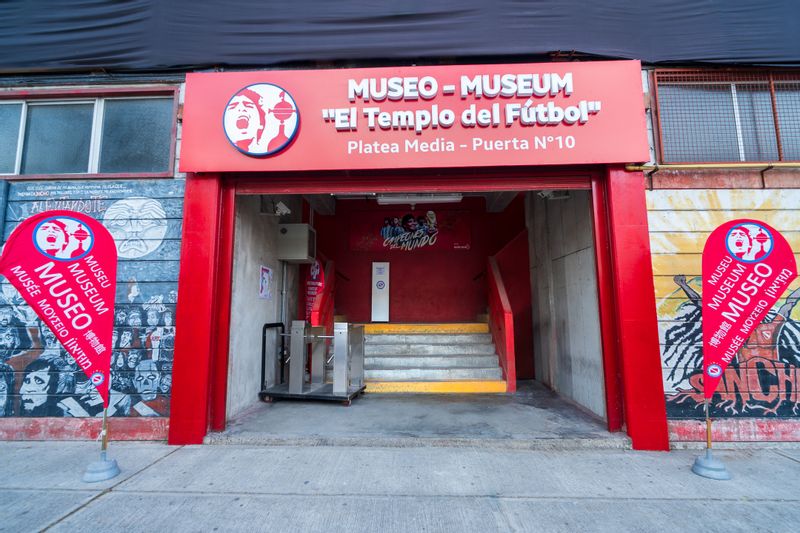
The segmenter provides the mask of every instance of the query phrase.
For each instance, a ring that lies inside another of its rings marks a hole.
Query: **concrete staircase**
[[[507,391],[487,323],[468,323],[461,324],[365,324],[365,377],[368,392],[469,393],[494,393]]]

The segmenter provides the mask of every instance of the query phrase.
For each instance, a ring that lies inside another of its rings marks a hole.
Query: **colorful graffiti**
[[[177,282],[184,183],[176,180],[136,180],[138,181],[18,183],[10,184],[5,212],[4,238],[8,237],[16,223],[38,212],[53,209],[71,209],[86,213],[102,221],[115,238],[120,259],[116,291],[115,325],[112,340],[110,416],[168,416],[175,337],[174,316],[177,299]],[[41,417],[92,417],[102,415],[102,400],[91,383],[59,343],[54,335],[36,316],[11,285],[4,281],[0,286],[0,417],[20,416]]]
[[[710,405],[712,416],[738,415],[743,416],[800,416],[800,323],[790,317],[800,298],[800,289],[795,289],[780,306],[772,309],[765,320],[756,328],[737,353],[736,359],[726,370]],[[671,415],[680,417],[704,415],[702,360],[702,329],[701,296],[686,280],[684,275],[675,276],[675,281],[687,298],[675,320],[676,324],[666,329],[663,340],[663,359],[668,371],[666,379],[674,392],[667,394],[667,409]],[[694,282],[699,283],[699,278],[693,278]]]

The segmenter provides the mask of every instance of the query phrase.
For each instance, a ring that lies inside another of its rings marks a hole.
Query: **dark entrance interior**
[[[478,409],[482,398],[497,408],[498,420],[515,409],[541,409],[560,398],[577,405],[581,420],[605,419],[605,396],[596,281],[591,199],[589,190],[516,191],[441,193],[416,192],[399,194],[363,193],[285,195],[237,194],[236,207],[227,420],[236,419],[257,401],[261,338],[255,334],[263,323],[306,318],[305,285],[310,265],[283,261],[277,252],[280,228],[284,224],[307,224],[315,233],[315,255],[325,272],[326,284],[334,287],[328,296],[330,310],[317,316],[323,326],[334,321],[370,323],[371,263],[383,260],[391,264],[390,323],[488,323],[503,373],[507,378],[492,308],[497,275],[502,279],[504,303],[512,316],[515,372],[514,382],[522,388],[517,399],[498,403],[488,395],[412,395],[427,405],[442,401],[444,419],[448,409]],[[383,247],[392,226],[414,217],[418,229],[430,221],[432,211],[438,224],[439,246],[423,244],[409,249]],[[259,299],[254,289],[260,265],[273,269],[273,301]],[[297,414],[313,408],[328,409],[314,404],[292,406],[279,404],[267,408]],[[266,377],[274,383],[277,377],[274,371]]]

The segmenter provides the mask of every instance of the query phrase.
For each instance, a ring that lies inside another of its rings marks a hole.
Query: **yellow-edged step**
[[[386,323],[372,323],[364,325],[365,329],[365,334],[464,334],[489,333],[489,325],[485,323],[444,323],[408,324]]]
[[[412,382],[370,381],[365,382],[367,393],[421,393],[442,394],[453,393],[457,394],[484,393],[505,393],[507,389],[506,381],[494,380],[477,381],[416,381]]]

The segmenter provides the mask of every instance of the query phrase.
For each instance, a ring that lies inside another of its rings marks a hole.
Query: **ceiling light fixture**
[[[456,203],[462,202],[463,194],[416,194],[394,195],[382,195],[377,195],[377,203],[380,205],[403,205],[408,204],[412,205],[421,204]]]

